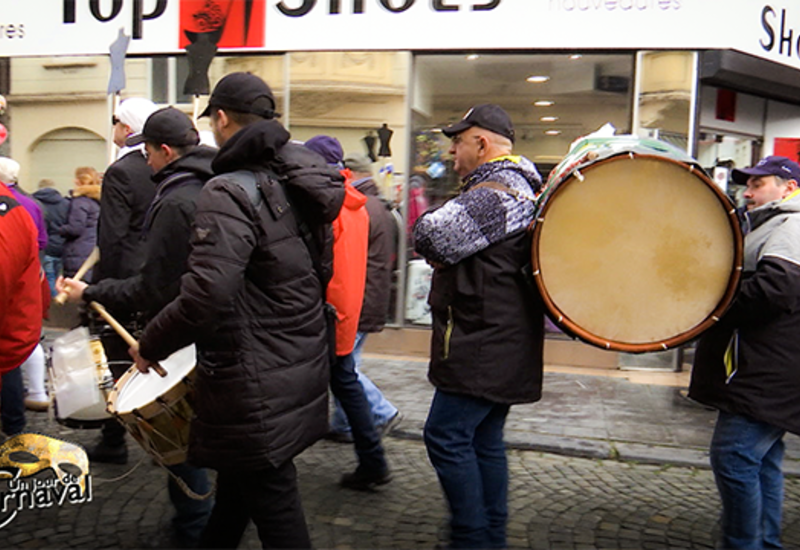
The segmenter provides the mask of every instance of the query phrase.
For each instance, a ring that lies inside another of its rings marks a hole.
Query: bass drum
[[[743,238],[734,205],[691,158],[667,143],[628,136],[608,138],[588,138],[578,142],[561,164],[555,168],[540,199],[539,214],[533,228],[532,263],[536,284],[555,322],[566,332],[603,349],[634,353],[660,351],[678,346],[694,338],[716,322],[734,298],[742,269]]]

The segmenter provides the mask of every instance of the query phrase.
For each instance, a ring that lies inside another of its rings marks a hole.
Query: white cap
[[[157,106],[151,101],[143,98],[129,98],[121,102],[115,113],[116,118],[131,128],[131,130],[134,134],[138,134],[142,132],[144,125],[149,116],[157,110]]]
[[[17,182],[20,168],[19,163],[12,159],[7,157],[0,157],[0,182],[8,184]]]

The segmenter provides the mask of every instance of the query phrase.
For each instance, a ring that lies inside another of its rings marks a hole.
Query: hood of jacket
[[[352,211],[357,210],[365,205],[367,201],[367,197],[353,186],[349,183],[345,183],[345,195],[343,205],[342,207]]]
[[[783,214],[797,213],[800,212],[800,190],[797,190],[785,199],[773,201],[744,213],[745,221],[745,232],[748,233],[756,229],[774,217]]]
[[[217,154],[217,149],[203,145],[199,145],[181,157],[168,164],[158,172],[152,176],[152,180],[157,184],[159,184],[171,176],[177,173],[191,173],[196,175],[200,180],[206,181],[215,175],[212,167],[212,163]]]
[[[99,202],[101,195],[101,185],[80,185],[82,186],[77,186],[73,189],[72,194],[73,198],[83,196],[93,199]]]
[[[34,198],[47,205],[57,205],[64,201],[65,199],[57,189],[53,188],[43,188],[38,190],[32,194]]]
[[[276,157],[281,148],[289,141],[290,134],[277,120],[264,120],[245,126],[230,138],[219,150],[212,164],[214,174],[221,174],[238,170],[254,170],[267,167]]]
[[[373,178],[369,177],[360,180],[356,180],[352,182],[355,189],[367,196],[373,196],[380,197],[380,193],[376,183]]]

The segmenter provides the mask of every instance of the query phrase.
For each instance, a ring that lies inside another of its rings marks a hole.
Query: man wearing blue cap
[[[744,269],[740,291],[730,308],[718,323],[700,339],[696,353],[689,393],[691,398],[718,409],[719,414],[710,449],[710,458],[722,503],[722,548],[780,548],[783,477],[781,466],[784,452],[783,437],[787,431],[800,435],[800,337],[800,257],[800,165],[786,157],[768,156],[750,168],[732,171],[733,181],[746,186]]]

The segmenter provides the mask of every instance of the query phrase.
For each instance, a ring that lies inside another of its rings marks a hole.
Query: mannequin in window
[[[111,73],[107,90],[107,94],[116,94],[122,91],[126,85],[126,81],[124,65],[126,54],[130,41],[130,36],[124,35],[124,29],[120,28],[116,39],[110,46],[110,51]]]
[[[378,155],[381,157],[390,157],[391,155],[390,142],[393,132],[386,123],[383,123],[381,127],[377,131],[380,142],[380,147]]]
[[[370,130],[367,134],[363,139],[367,150],[367,155],[373,163],[377,161],[377,157],[375,153],[376,137],[374,131]]]

